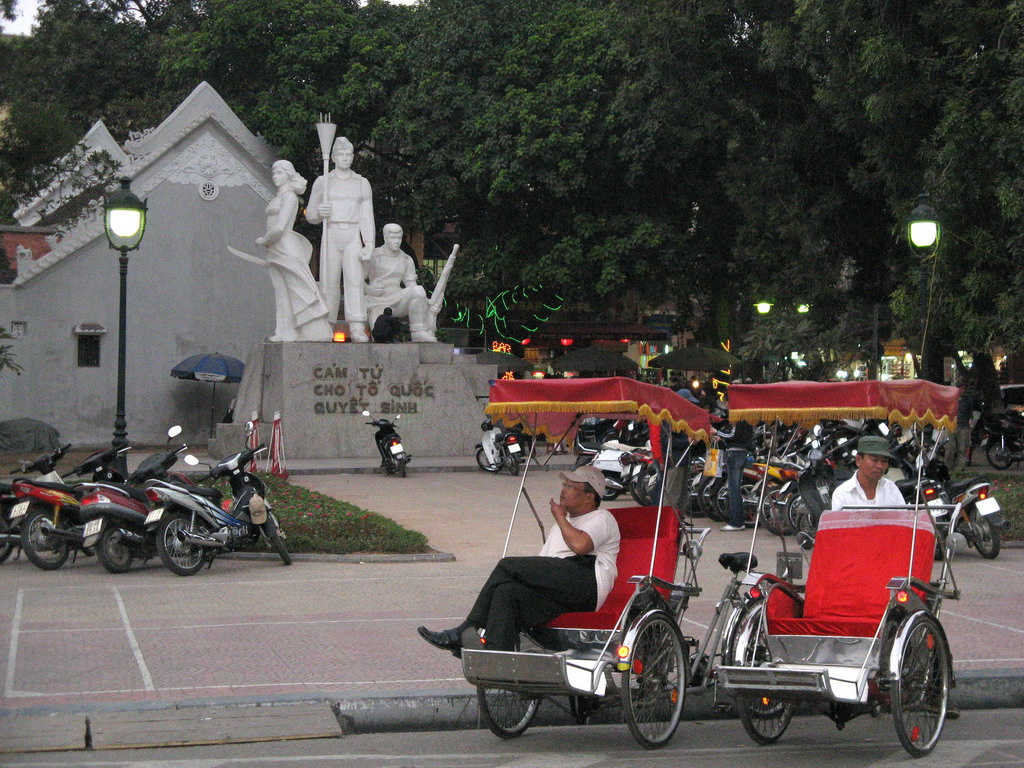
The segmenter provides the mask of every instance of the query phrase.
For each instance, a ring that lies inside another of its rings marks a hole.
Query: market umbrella
[[[211,398],[211,417],[210,436],[213,434],[216,384],[221,382],[234,383],[240,383],[245,365],[238,359],[217,353],[204,353],[188,357],[173,368],[171,372],[172,377],[209,382],[213,384],[213,392]]]
[[[728,369],[742,363],[739,359],[724,350],[700,346],[677,349],[652,359],[648,364],[652,367],[671,369],[699,371],[716,371]]]
[[[635,370],[639,367],[637,363],[624,355],[616,352],[595,347],[589,347],[572,351],[554,360],[551,367],[557,371],[613,372]]]
[[[532,366],[523,359],[511,354],[491,350],[487,350],[474,355],[476,363],[484,365],[496,365],[499,373],[507,371],[512,371],[518,373],[525,373],[532,370]]]

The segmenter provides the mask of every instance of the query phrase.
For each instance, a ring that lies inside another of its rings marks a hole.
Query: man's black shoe
[[[418,634],[425,640],[432,645],[440,649],[450,651],[457,657],[461,656],[462,643],[458,632],[454,629],[448,629],[440,631],[432,631],[421,625],[417,630]]]

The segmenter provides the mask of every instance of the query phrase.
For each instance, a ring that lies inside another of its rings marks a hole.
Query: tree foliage
[[[902,221],[923,189],[942,215],[945,233],[932,284],[929,333],[942,353],[1021,344],[1024,323],[1016,305],[1024,288],[1024,155],[1019,137],[1024,119],[1024,0],[847,0],[701,0],[425,0],[414,6],[340,0],[47,0],[33,38],[0,43],[0,63],[16,75],[0,86],[10,114],[0,148],[0,189],[21,198],[39,185],[52,158],[62,154],[99,117],[119,136],[155,124],[201,80],[210,81],[252,129],[261,133],[308,178],[322,172],[313,122],[328,112],[360,150],[355,167],[374,182],[376,217],[434,233],[453,226],[464,252],[451,295],[492,295],[513,284],[543,285],[599,309],[627,289],[649,304],[670,300],[721,339],[753,326],[749,306],[755,294],[778,304],[812,303],[813,333],[833,332],[850,353],[868,337],[860,318],[877,303],[891,304],[896,332],[917,339],[916,264],[901,239]]]

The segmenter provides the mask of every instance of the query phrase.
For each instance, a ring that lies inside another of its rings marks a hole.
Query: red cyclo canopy
[[[505,424],[521,424],[532,433],[542,433],[557,441],[573,433],[580,415],[600,414],[607,418],[640,418],[659,423],[668,422],[674,431],[683,431],[691,437],[707,441],[710,433],[710,420],[707,412],[666,388],[623,377],[535,380],[497,380],[491,388],[490,401],[485,410],[486,414]]]
[[[815,382],[795,381],[757,385],[734,384],[729,387],[729,419],[754,423],[777,420],[786,423],[813,424],[825,419],[881,419],[906,426],[913,424],[930,425],[955,431],[959,389],[922,380],[873,381],[858,382]]]

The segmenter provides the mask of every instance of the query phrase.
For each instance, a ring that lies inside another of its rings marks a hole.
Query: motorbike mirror
[[[799,532],[797,535],[797,541],[800,548],[806,551],[809,551],[813,549],[815,542],[814,536],[806,532]]]
[[[245,425],[245,431],[247,437],[252,434],[255,430],[255,425],[253,421],[247,421]]]
[[[812,429],[812,434],[817,437],[821,437],[824,431],[822,426],[820,424],[816,424]]]
[[[168,438],[171,439],[181,434],[183,428],[179,425],[175,425],[168,429],[167,434]]]
[[[370,417],[371,415],[369,411],[367,410],[365,410],[361,412],[363,417]]]
[[[188,454],[183,457],[183,461],[190,466],[197,466],[201,463],[193,454]]]
[[[946,545],[946,553],[947,559],[954,554],[958,554],[967,550],[968,544],[966,537],[962,534],[958,532],[953,532],[948,535]]]
[[[401,418],[401,414],[397,414],[395,417],[395,421],[399,420]]]
[[[822,451],[818,448],[814,448],[809,452],[808,456],[811,461],[821,461],[824,455]]]
[[[884,436],[889,436],[890,430],[888,424],[884,422],[880,422],[878,426],[878,431]]]

